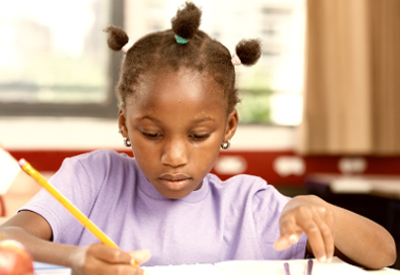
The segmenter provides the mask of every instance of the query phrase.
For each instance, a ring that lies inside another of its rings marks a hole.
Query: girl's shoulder
[[[217,175],[213,174],[208,174],[208,178],[210,182],[211,183],[218,186],[226,187],[230,187],[230,186],[234,187],[246,186],[250,187],[251,186],[263,187],[268,186],[268,185],[267,181],[262,178],[258,176],[251,175],[245,174],[239,174],[231,177],[224,180],[221,180]]]
[[[242,174],[236,175],[224,180],[222,180],[217,176],[213,174],[208,174],[207,178],[209,183],[211,187],[220,192],[236,194],[242,196],[248,196],[252,194],[255,194],[259,192],[275,192],[275,188],[267,183],[267,181],[260,177],[246,174]]]
[[[68,182],[73,181],[80,182],[82,186],[86,186],[87,188],[91,189],[91,193],[98,193],[100,190],[125,188],[126,184],[135,182],[139,175],[136,163],[134,158],[122,153],[107,149],[101,149],[77,155],[72,157],[66,158],[63,162],[61,167],[52,178],[52,182]]]
[[[130,162],[134,159],[124,153],[120,153],[110,149],[99,149],[101,150],[96,150],[71,157],[65,159],[64,161],[71,162],[78,162],[84,165],[97,166],[103,166],[112,163]]]
[[[255,211],[263,210],[270,210],[281,209],[287,202],[289,198],[280,193],[274,186],[269,184],[262,178],[257,176],[242,174],[231,177],[225,180],[221,180],[216,175],[210,174],[208,176],[210,187],[215,192],[211,192],[214,196],[218,196],[224,202],[235,205],[239,208],[246,204],[247,205],[252,205],[252,209]]]
[[[71,159],[75,158],[81,160],[99,160],[111,158],[118,159],[130,158],[129,156],[124,153],[120,153],[114,150],[108,149],[100,149],[92,151],[85,153],[83,153],[69,158],[71,158]]]
[[[119,174],[123,171],[125,173],[129,171],[129,167],[133,167],[132,164],[136,165],[134,159],[124,153],[120,153],[113,150],[107,149],[102,149],[89,152],[66,158],[64,160],[60,169],[58,172],[71,172],[75,171],[81,174],[83,173],[89,176],[102,177],[106,177],[111,176],[114,174]]]

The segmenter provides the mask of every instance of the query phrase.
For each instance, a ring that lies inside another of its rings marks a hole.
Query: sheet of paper
[[[72,274],[72,270],[70,268],[62,266],[55,265],[39,262],[34,262],[34,269],[35,275],[68,275]]]
[[[200,263],[198,264],[176,265],[154,266],[143,266],[142,268],[146,270],[150,275],[229,275],[229,273],[220,269],[209,263]]]
[[[0,144],[0,195],[4,195],[8,190],[17,176],[21,171],[21,170],[18,163],[8,152],[3,149]]]
[[[284,264],[285,262],[289,262],[290,272],[291,275],[305,275],[307,268],[307,260],[293,260],[289,261],[229,261],[214,264],[232,275],[241,275],[245,274],[250,275],[285,275]],[[314,260],[312,275],[342,275],[346,274],[357,275],[364,275],[369,273],[357,267],[348,264],[335,257],[330,264],[326,264],[320,263]]]
[[[290,261],[226,261],[214,264],[196,264],[160,266],[142,267],[152,275],[233,275],[285,275],[284,264],[285,262],[289,263],[291,275],[305,275],[307,267],[307,260],[292,260]],[[348,264],[335,257],[330,264],[318,263],[315,259],[313,267],[312,275],[364,275],[369,273],[357,267]]]

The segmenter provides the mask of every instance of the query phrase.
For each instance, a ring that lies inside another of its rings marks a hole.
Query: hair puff
[[[184,39],[190,39],[194,36],[200,25],[201,14],[202,14],[201,10],[191,2],[186,2],[184,8],[178,10],[176,16],[171,20],[173,32]]]
[[[261,43],[259,40],[253,39],[249,39],[251,40],[241,40],[236,47],[236,53],[240,59],[242,64],[248,66],[254,65],[257,62],[261,55]]]
[[[103,30],[108,33],[108,37],[107,42],[109,48],[115,51],[120,51],[127,42],[128,44],[129,39],[128,35],[125,32],[125,31],[118,27],[114,26],[110,26]]]

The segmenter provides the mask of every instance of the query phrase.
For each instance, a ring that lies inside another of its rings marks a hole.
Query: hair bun
[[[107,42],[109,48],[115,51],[120,51],[123,47],[125,45],[128,43],[129,39],[128,35],[121,28],[114,26],[110,26],[103,30],[108,33],[108,37]]]
[[[173,30],[175,34],[185,39],[191,39],[194,35],[198,29],[200,25],[200,20],[202,12],[197,6],[190,2],[186,2],[183,9],[178,10],[176,15],[171,21]]]
[[[236,47],[236,53],[238,57],[239,57],[242,64],[245,65],[250,66],[255,64],[259,59],[261,55],[261,41],[259,40],[254,39],[250,39],[248,40],[241,40]]]

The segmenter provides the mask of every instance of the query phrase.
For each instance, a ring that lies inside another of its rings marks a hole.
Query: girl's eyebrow
[[[146,119],[150,120],[154,122],[161,123],[162,121],[156,118],[146,115],[144,116],[137,119],[137,120],[141,121],[145,119]],[[216,120],[208,116],[207,116],[199,119],[194,120],[194,123],[200,123],[206,121],[214,121]]]
[[[146,115],[144,116],[136,119],[140,121],[146,119],[156,122],[161,122],[160,120],[150,116]]]
[[[194,121],[196,123],[198,123],[206,121],[214,121],[216,120],[208,116],[207,117],[201,118]]]

